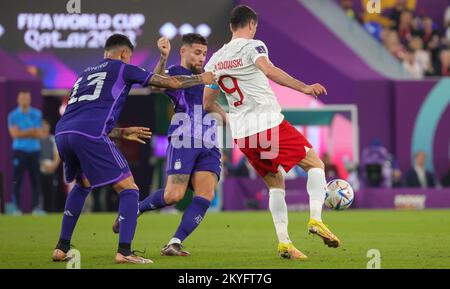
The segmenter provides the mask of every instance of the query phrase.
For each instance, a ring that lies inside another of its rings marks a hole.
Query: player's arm
[[[215,75],[211,72],[207,72],[197,75],[193,75],[189,76],[185,75],[169,76],[165,76],[157,74],[152,75],[149,81],[149,85],[162,88],[177,89],[181,89],[188,88],[194,86],[203,84],[206,85],[213,84]]]
[[[58,167],[60,165],[61,161],[58,151],[56,147],[56,143],[54,146],[53,154],[53,158],[52,162],[54,170],[52,171],[55,171]]]
[[[38,129],[34,128],[27,130],[21,130],[18,126],[14,125],[13,125],[9,127],[9,131],[11,138],[15,139],[18,138],[39,138],[40,136],[40,132]]]
[[[121,138],[132,141],[138,142],[144,144],[146,140],[151,138],[152,134],[152,133],[149,128],[145,127],[129,127],[127,128],[115,128],[110,132],[108,136],[112,138]]]
[[[255,64],[268,78],[280,85],[291,88],[297,91],[317,97],[324,94],[327,95],[327,90],[322,85],[317,83],[312,85],[308,85],[294,78],[287,73],[281,69],[277,67],[270,61],[268,57],[265,56],[256,58]]]
[[[157,44],[158,48],[160,51],[160,57],[158,62],[156,66],[153,71],[156,74],[167,76],[166,71],[167,60],[171,49],[170,42],[167,37],[162,37],[158,40]]]
[[[220,90],[205,86],[204,90],[203,99],[203,106],[204,110],[210,113],[215,113],[219,116],[215,118],[219,119],[218,120],[223,122],[223,124],[227,123],[228,121],[227,113],[217,101],[217,97],[219,96]],[[215,84],[211,85],[215,87]]]
[[[144,87],[148,86],[152,86],[160,88],[166,88],[175,90],[180,89],[188,88],[194,86],[203,84],[207,85],[214,82],[215,75],[211,72],[207,72],[197,75],[193,75],[189,76],[185,75],[170,76],[166,76],[152,73],[150,73],[144,69],[131,65],[127,64],[124,70],[124,81],[128,84],[139,84]]]
[[[13,115],[9,114],[7,119],[8,123],[8,131],[12,139],[21,138],[40,138],[41,136],[41,130],[38,128],[33,128],[24,130],[20,129]]]

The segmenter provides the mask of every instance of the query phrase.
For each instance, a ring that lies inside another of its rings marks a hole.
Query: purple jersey
[[[130,65],[118,60],[105,59],[97,65],[86,68],[75,83],[65,112],[56,127],[56,135],[67,133],[76,133],[95,138],[100,138],[108,134],[115,126],[128,94],[133,84],[139,84],[145,87],[148,83],[153,74],[136,66]]]
[[[175,115],[172,119],[172,123],[169,127],[168,134],[169,137],[182,134],[183,136],[190,137],[197,139],[211,139],[204,137],[206,133],[211,133],[215,134],[216,130],[216,123],[215,119],[206,120],[204,125],[203,121],[206,113],[203,108],[203,95],[204,85],[197,85],[187,89],[167,90],[166,93],[170,98],[174,106],[175,114],[180,113],[184,113],[186,117],[190,117],[191,127],[184,125],[179,120],[185,117],[177,118],[181,114]],[[179,65],[171,66],[168,70],[169,76],[184,75],[192,75],[193,73],[189,70]],[[215,143],[215,139],[213,136],[212,139]]]

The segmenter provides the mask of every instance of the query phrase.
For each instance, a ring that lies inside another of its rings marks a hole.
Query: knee
[[[308,166],[308,167],[304,170],[308,172],[311,169],[315,168],[323,170],[325,170],[325,164],[319,159],[316,160]]]
[[[174,189],[168,190],[166,189],[164,193],[164,199],[167,205],[168,204],[173,204],[177,203],[183,199],[185,194],[185,191],[178,190]]]
[[[194,195],[201,197],[210,201],[214,200],[215,194],[214,190],[210,191],[204,192],[199,192]]]
[[[270,173],[265,176],[264,179],[266,183],[269,188],[283,188],[284,190],[284,178],[281,172],[277,172],[279,173]]]
[[[316,165],[315,164],[315,168],[319,168],[320,169],[325,170],[325,165],[322,160],[319,159]]]
[[[133,182],[129,182],[131,183],[121,183],[114,185],[114,188],[117,193],[119,193],[125,190],[139,190],[138,186]]]
[[[82,183],[82,182],[77,181],[75,184],[75,190],[81,193],[82,194],[86,195],[90,193],[92,191],[92,187],[89,185],[88,187],[87,185]]]

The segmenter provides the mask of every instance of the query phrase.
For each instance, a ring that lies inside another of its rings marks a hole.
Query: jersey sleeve
[[[262,56],[264,56],[268,57],[268,50],[266,46],[263,41],[257,40],[253,40],[248,46],[248,55],[252,63],[255,63],[258,58]]]
[[[206,85],[204,86],[214,90],[220,90],[220,88],[218,84],[217,83],[213,83],[213,84]]]
[[[124,81],[129,84],[139,84],[144,87],[148,86],[150,78],[153,76],[153,73],[146,70],[133,65],[126,64],[125,68],[124,69]]]

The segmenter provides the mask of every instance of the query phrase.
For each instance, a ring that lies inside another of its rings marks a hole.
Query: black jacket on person
[[[411,187],[420,188],[421,186],[418,176],[415,169],[413,168],[412,168],[407,172],[405,182],[406,180],[406,185],[407,187]],[[435,181],[434,176],[431,172],[427,171],[425,172],[426,176],[427,186],[429,188],[434,188],[435,186]]]

